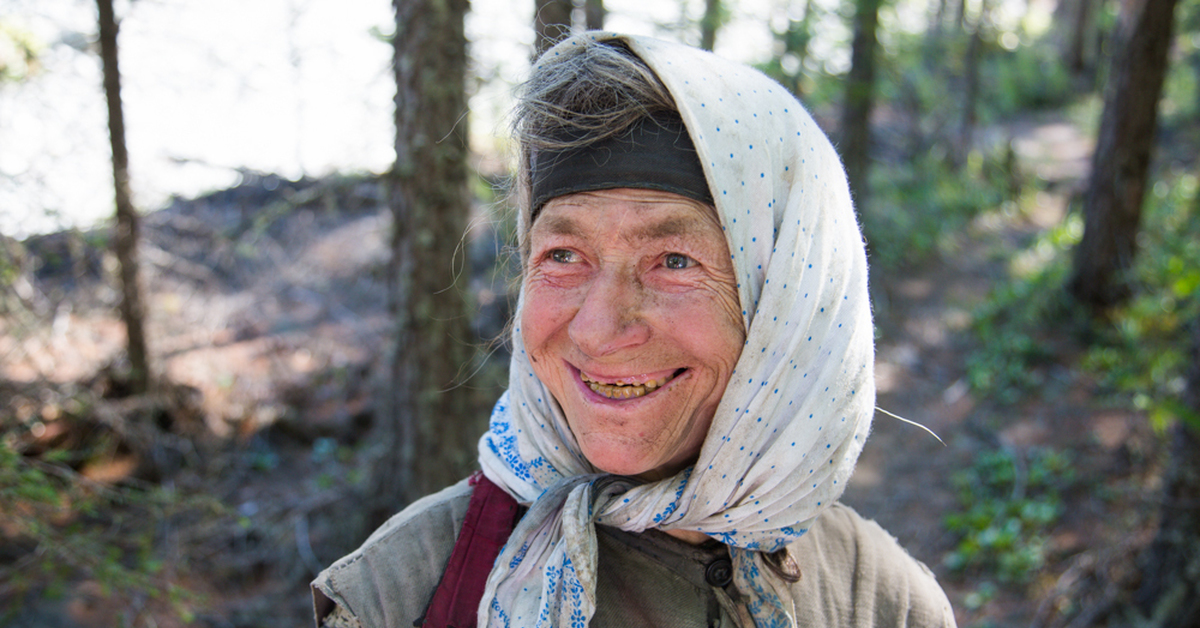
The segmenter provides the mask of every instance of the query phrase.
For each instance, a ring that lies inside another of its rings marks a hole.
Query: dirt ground
[[[210,493],[227,508],[222,518],[170,526],[159,538],[164,552],[180,561],[172,577],[202,594],[192,626],[308,626],[310,614],[306,584],[313,574],[357,543],[338,527],[363,474],[356,461],[372,416],[371,375],[387,330],[383,277],[389,220],[377,185],[360,180],[290,182],[247,173],[242,186],[198,200],[182,201],[146,218],[145,261],[154,354],[166,378],[197,392],[194,432],[206,434],[200,454],[172,480]],[[923,424],[942,439],[881,413],[844,500],[885,527],[935,571],[954,605],[960,626],[1058,626],[1060,610],[1078,601],[1079,586],[1128,559],[1145,540],[1146,523],[1130,516],[1148,508],[1144,460],[1153,440],[1142,416],[1096,404],[1085,382],[1073,377],[1041,398],[1007,406],[972,397],[965,380],[971,312],[1008,268],[1013,248],[1059,220],[1086,167],[1090,146],[1079,131],[1059,120],[1035,120],[1010,128],[1021,163],[1048,182],[1033,211],[1021,217],[986,216],[957,239],[955,254],[902,272],[876,268],[872,280],[879,333],[877,369],[880,408]],[[1046,567],[1029,585],[996,584],[985,573],[951,571],[942,561],[956,541],[943,524],[944,515],[958,507],[951,477],[983,451],[1001,448],[1019,453],[1041,445],[1074,450],[1077,474],[1095,481],[1064,496],[1067,514],[1053,528]],[[82,256],[50,238],[38,246],[66,250],[59,268],[42,267],[25,291],[41,318],[4,321],[0,330],[0,380],[64,385],[89,379],[118,354],[122,334],[112,311],[116,296],[100,281],[110,261]],[[32,601],[11,625],[76,627],[173,624],[160,602],[114,605],[97,592],[97,583],[83,579],[56,601]],[[482,215],[468,250],[483,311],[480,329],[494,334],[503,318],[503,283],[487,280],[486,260],[495,253],[495,239]],[[1099,483],[1111,489],[1102,501],[1092,489]]]
[[[891,273],[886,269],[873,268],[874,299],[880,332],[877,347],[878,407],[922,424],[940,436],[944,444],[923,431],[881,413],[842,501],[882,524],[915,556],[931,566],[949,595],[960,626],[1018,626],[1091,625],[1088,611],[1104,610],[1122,595],[1113,589],[1100,594],[1090,588],[1118,572],[1127,573],[1138,548],[1147,543],[1149,528],[1130,514],[1150,512],[1153,501],[1146,483],[1153,465],[1144,464],[1155,443],[1143,415],[1109,407],[1094,398],[1089,383],[1059,364],[1049,365],[1051,385],[1038,397],[1007,406],[972,396],[966,381],[966,365],[973,345],[968,329],[972,311],[1015,262],[1013,254],[1036,233],[1059,223],[1086,176],[1092,145],[1074,126],[1053,118],[1025,122],[1008,129],[1023,168],[1034,170],[1044,185],[1032,208],[1016,221],[989,214],[973,223],[957,244],[952,258],[934,260],[913,272]],[[1019,457],[1039,448],[1072,451],[1076,476],[1089,479],[1064,496],[1065,514],[1051,532],[1045,568],[1027,585],[1005,585],[987,574],[951,571],[942,562],[958,540],[942,524],[945,514],[959,508],[951,476],[970,465],[981,452],[1000,449]],[[1086,610],[1078,615],[1064,614],[1081,606]]]

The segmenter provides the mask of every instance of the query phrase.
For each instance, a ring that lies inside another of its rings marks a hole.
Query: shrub
[[[1069,455],[1049,449],[1036,449],[1023,456],[1009,450],[996,450],[980,454],[972,466],[955,474],[952,481],[956,489],[961,510],[946,515],[944,523],[948,530],[961,536],[957,546],[943,560],[953,570],[976,568],[991,571],[1003,582],[1026,583],[1044,565],[1048,531],[1062,514],[1061,492],[1074,481]]]
[[[860,213],[864,234],[869,246],[873,263],[893,268],[919,262],[945,250],[965,229],[972,219],[986,211],[999,207],[1006,199],[1012,184],[1006,157],[1001,150],[990,154],[973,153],[964,171],[958,172],[937,157],[928,157],[916,164],[876,165],[872,175],[872,204]]]
[[[1196,177],[1189,174],[1158,181],[1147,199],[1139,241],[1139,252],[1131,277],[1135,290],[1134,299],[1110,313],[1111,321],[1083,358],[1083,367],[1097,378],[1102,391],[1124,397],[1140,410],[1146,411],[1156,428],[1163,428],[1175,419],[1187,420],[1200,428],[1200,417],[1183,403],[1186,370],[1191,364],[1189,354],[1192,346],[1191,325],[1200,324],[1200,198]]]

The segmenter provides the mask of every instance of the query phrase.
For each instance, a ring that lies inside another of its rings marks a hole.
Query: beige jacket
[[[799,626],[848,627],[952,627],[956,625],[948,599],[927,567],[910,556],[884,529],[839,503],[821,515],[811,530],[789,548],[803,575],[792,587]],[[319,574],[312,587],[318,624],[331,628],[409,628],[422,617],[451,552],[470,500],[471,488],[465,481],[418,501],[389,520],[360,547]],[[723,587],[710,583],[729,556],[725,547],[714,542],[696,547],[654,530],[638,535],[600,525],[597,610],[591,625],[603,627],[739,627],[738,592],[731,583]]]

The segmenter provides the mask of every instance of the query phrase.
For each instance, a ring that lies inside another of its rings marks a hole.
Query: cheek
[[[745,340],[740,308],[735,289],[715,284],[712,289],[699,290],[690,294],[686,300],[678,300],[663,309],[666,313],[663,329],[690,353],[700,358],[723,377],[728,376],[740,356]]]
[[[538,355],[548,349],[547,344],[569,318],[569,307],[562,291],[550,290],[535,283],[526,285],[520,320],[520,333],[527,352],[534,363],[538,363]]]

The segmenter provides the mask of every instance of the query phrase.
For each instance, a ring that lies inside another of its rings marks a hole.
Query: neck
[[[701,532],[689,530],[672,529],[663,531],[671,536],[693,545],[699,545],[708,541],[711,537]]]

